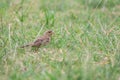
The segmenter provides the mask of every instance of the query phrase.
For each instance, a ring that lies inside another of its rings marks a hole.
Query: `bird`
[[[23,46],[21,46],[21,48],[30,47],[28,46],[33,47],[37,48],[37,50],[42,46],[44,46],[48,44],[50,42],[52,34],[53,34],[53,31],[51,30],[46,31],[43,35],[43,36],[38,37],[35,41]]]

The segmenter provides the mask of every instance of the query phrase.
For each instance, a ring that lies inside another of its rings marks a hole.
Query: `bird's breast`
[[[48,37],[49,38],[45,38],[43,41],[43,45],[45,45],[49,43],[50,42],[50,38]]]

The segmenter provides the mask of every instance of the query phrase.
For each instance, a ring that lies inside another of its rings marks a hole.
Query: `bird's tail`
[[[32,44],[29,44],[25,45],[20,47],[20,48],[24,48],[30,46]]]

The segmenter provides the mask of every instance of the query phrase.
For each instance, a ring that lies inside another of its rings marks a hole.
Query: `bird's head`
[[[52,30],[49,30],[45,32],[45,35],[50,36],[52,36],[53,32]]]

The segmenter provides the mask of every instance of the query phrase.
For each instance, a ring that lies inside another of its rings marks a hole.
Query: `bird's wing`
[[[44,37],[40,37],[34,41],[32,45],[34,47],[39,47],[42,43],[44,39]]]
[[[33,46],[38,47],[39,47],[39,46],[48,44],[50,39],[48,36],[43,36],[41,37],[40,37],[36,40],[34,42],[32,46],[35,47]]]
[[[42,39],[42,45],[45,45],[49,43],[50,39],[50,37],[48,36],[44,36]]]

